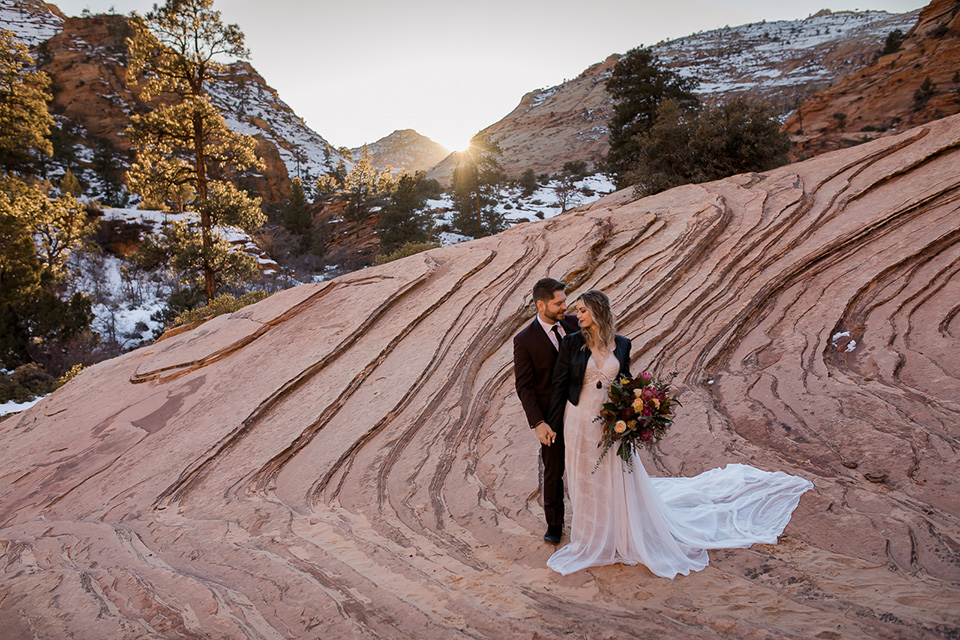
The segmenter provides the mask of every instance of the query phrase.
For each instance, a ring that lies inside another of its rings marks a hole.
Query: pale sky
[[[470,137],[512,111],[526,92],[559,84],[614,53],[708,30],[754,22],[801,19],[821,10],[882,10],[899,14],[927,5],[923,0],[634,0],[489,0],[480,3],[451,0],[216,0],[214,5],[226,23],[236,23],[245,34],[253,66],[306,123],[335,146],[359,147],[397,130],[411,128],[452,150],[464,148]],[[67,15],[78,16],[85,7],[94,13],[148,11],[156,0],[62,0],[53,2]]]

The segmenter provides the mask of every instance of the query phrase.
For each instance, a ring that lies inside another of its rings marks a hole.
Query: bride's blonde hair
[[[588,348],[595,352],[614,343],[614,339],[616,331],[616,326],[609,299],[604,293],[598,290],[591,289],[581,294],[577,299],[583,301],[586,307],[590,310],[592,318],[597,328],[597,338],[600,344],[591,344],[592,340],[591,332],[584,332],[584,337]]]

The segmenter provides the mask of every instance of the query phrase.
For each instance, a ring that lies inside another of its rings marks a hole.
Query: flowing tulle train
[[[619,366],[612,352],[599,369],[591,358],[578,405],[567,404],[565,415],[566,478],[573,514],[570,543],[551,555],[547,565],[564,576],[584,568],[618,563],[644,565],[656,575],[670,578],[705,568],[709,561],[707,549],[747,547],[755,543],[776,543],[803,493],[814,486],[807,480],[781,472],[767,472],[740,463],[710,470],[694,477],[649,478],[638,456],[633,456],[632,473],[612,449],[597,466],[599,426],[594,420],[606,396],[606,391]]]

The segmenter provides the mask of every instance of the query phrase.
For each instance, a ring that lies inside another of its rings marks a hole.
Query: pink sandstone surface
[[[42,638],[957,638],[960,630],[960,494],[957,488],[960,408],[960,116],[775,170],[680,188],[637,201],[626,190],[548,221],[522,224],[497,236],[429,252],[315,285],[302,286],[89,369],[28,411],[0,423],[0,638]],[[677,371],[683,409],[660,450],[643,454],[652,475],[691,475],[736,461],[797,474],[813,481],[778,544],[714,552],[706,570],[670,582],[640,567],[608,566],[561,577],[544,566],[553,548],[541,542],[537,449],[513,390],[511,338],[535,314],[528,291],[544,274],[568,279],[572,293],[596,286],[610,294],[623,333],[634,340],[634,370]]]

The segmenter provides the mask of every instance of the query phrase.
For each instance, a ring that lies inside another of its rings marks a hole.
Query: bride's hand
[[[545,422],[541,422],[535,426],[536,434],[541,443],[546,446],[550,446],[556,439],[556,434],[550,426]]]

